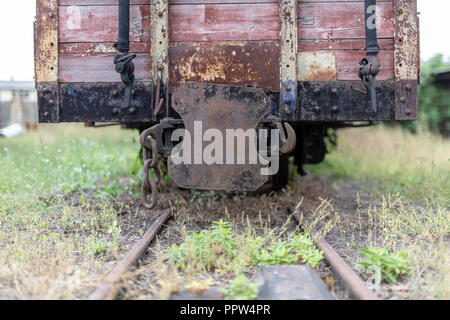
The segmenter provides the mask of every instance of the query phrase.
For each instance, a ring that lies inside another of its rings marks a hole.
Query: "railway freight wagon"
[[[415,0],[94,0],[37,0],[37,12],[35,24],[35,78],[38,96],[40,122],[121,123],[123,127],[140,129],[143,148],[145,180],[142,188],[145,206],[152,209],[156,202],[156,187],[160,179],[158,161],[160,157],[167,159],[168,171],[174,182],[181,187],[212,190],[255,190],[269,182],[281,184],[285,182],[288,156],[292,155],[301,173],[303,164],[319,163],[325,158],[328,129],[372,124],[378,121],[401,120],[415,120],[417,115],[417,91],[419,76],[418,18]],[[146,193],[152,193],[151,201],[146,198]]]

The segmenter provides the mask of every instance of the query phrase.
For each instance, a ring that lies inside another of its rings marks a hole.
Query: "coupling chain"
[[[160,170],[158,166],[159,161],[157,144],[155,140],[152,136],[154,127],[152,127],[143,131],[140,137],[140,142],[143,148],[144,173],[144,177],[141,189],[142,197],[142,203],[145,208],[150,210],[154,208],[157,204],[157,187],[161,180],[161,174]],[[154,171],[154,179],[151,179],[149,173],[152,168]],[[148,200],[148,194],[151,193],[151,201]]]

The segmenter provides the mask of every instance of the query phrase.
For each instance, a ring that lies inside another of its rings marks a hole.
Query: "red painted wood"
[[[59,0],[59,6],[70,6],[77,5],[79,6],[84,5],[82,6],[88,5],[92,6],[101,5],[118,5],[119,0]],[[140,4],[149,5],[150,1],[151,0],[130,0],[131,5],[132,4]]]
[[[59,56],[59,82],[121,82],[119,73],[116,73],[113,64],[114,54],[94,54],[90,55],[72,54],[63,54]],[[148,54],[139,54],[134,61],[136,68],[135,72],[136,80],[151,80],[151,56]]]
[[[117,6],[64,6],[59,8],[59,42],[113,42],[117,41],[118,25],[118,10]],[[151,30],[150,9],[149,5],[133,5],[131,8],[131,28],[130,41],[151,42]]]
[[[210,41],[233,40],[275,40],[279,39],[278,4],[251,4],[229,5],[172,5],[170,8],[170,41]]]
[[[59,74],[60,82],[113,82],[120,81],[120,77],[116,74],[112,63],[114,54],[61,54],[59,58]],[[365,55],[365,51],[340,50],[336,51],[336,62],[337,80],[359,80],[357,73],[359,60]],[[382,80],[393,79],[393,50],[381,50],[379,56],[381,69],[377,79]],[[151,57],[149,53],[147,54],[141,54],[134,60],[136,65],[136,78],[139,80],[151,80]],[[255,82],[266,81],[257,77],[260,75],[256,73],[243,78],[243,83],[252,83],[250,77],[255,76]],[[241,61],[231,58],[227,60],[227,65],[239,65]],[[239,81],[230,75],[230,79],[233,78],[233,83],[238,85]],[[170,68],[174,68],[173,64]]]
[[[308,51],[331,50],[365,50],[366,44],[365,39],[350,39],[332,40],[318,39],[306,40],[299,40],[299,51]],[[385,50],[394,50],[394,39],[379,39],[379,43],[380,49]]]
[[[357,71],[359,67],[359,61],[366,55],[365,51],[338,50],[336,53],[336,60],[337,80],[357,80],[359,79]],[[394,75],[393,68],[394,65],[393,50],[381,50],[378,56],[380,63],[380,71],[377,76],[377,80],[383,80],[394,79]]]
[[[170,10],[170,41],[213,41],[236,40],[277,40],[279,36],[278,4],[274,3],[264,4],[240,4],[190,5],[171,5]],[[299,39],[327,39],[364,38],[365,34],[362,16],[363,8],[363,2],[344,2],[333,6],[328,3],[307,3],[299,5]],[[64,6],[59,8],[60,14],[60,42],[111,42],[116,41],[117,33],[117,6]],[[150,9],[149,5],[132,5],[132,25],[131,41],[151,41],[151,32]],[[392,2],[383,2],[379,4],[382,12],[381,27],[378,33],[380,38],[393,38],[393,13]]]
[[[80,53],[86,54],[101,53],[115,53],[115,49],[113,46],[113,42],[92,43],[86,42],[81,43],[59,43],[59,54]],[[130,52],[137,53],[145,53],[150,52],[151,46],[150,42],[130,42]]]
[[[234,3],[238,4],[247,3],[278,3],[278,0],[170,0],[170,4],[229,4]],[[117,5],[118,0],[59,0],[59,6],[84,5]],[[338,2],[362,2],[362,0],[299,0],[299,3],[316,3],[325,2],[329,3]],[[130,0],[131,4],[149,4],[149,0]],[[378,2],[393,2],[393,0],[378,0]]]
[[[299,39],[328,39],[365,38],[364,17],[364,2],[343,2],[338,5],[331,5],[327,3],[312,3],[300,4],[298,10],[298,19],[300,20],[299,35]],[[388,2],[383,2],[378,4],[380,8],[381,14],[379,30],[377,34],[379,38],[393,38],[394,34],[393,7],[392,3]]]

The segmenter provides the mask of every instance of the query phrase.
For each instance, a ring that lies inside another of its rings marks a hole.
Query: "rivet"
[[[331,91],[333,94],[337,94],[338,92],[337,88],[332,88]]]
[[[410,91],[412,90],[411,86],[408,84],[406,87],[407,90]]]
[[[49,14],[49,16],[51,19],[55,17],[55,15],[53,11],[50,11]]]
[[[406,102],[406,98],[402,96],[401,98],[400,96],[400,100],[403,104],[404,103]]]
[[[163,16],[163,12],[161,11],[158,12],[158,17],[162,17]]]
[[[319,88],[315,88],[314,91],[315,95],[316,94],[320,93],[320,89]]]
[[[406,110],[405,113],[408,117],[409,116],[413,113],[409,110]]]
[[[132,114],[134,114],[136,112],[136,108],[132,107],[129,109],[129,113]]]
[[[332,106],[331,110],[334,112],[338,112],[339,109],[337,105],[333,105],[335,106]]]
[[[112,96],[115,97],[119,96],[118,95],[118,91],[117,90],[113,90],[112,92]]]
[[[56,102],[52,99],[51,99],[49,100],[48,101],[48,105],[53,106],[55,103]]]
[[[314,105],[314,110],[317,114],[318,113],[322,110],[321,109],[320,107],[316,105],[315,107]]]
[[[48,111],[45,111],[43,115],[45,116],[43,117],[48,117],[49,113]]]
[[[113,114],[116,114],[120,113],[120,109],[119,108],[115,108],[112,110]]]

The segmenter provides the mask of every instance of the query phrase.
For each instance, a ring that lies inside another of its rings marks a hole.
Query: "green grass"
[[[13,139],[0,139],[0,281],[14,290],[13,298],[72,298],[84,296],[87,290],[94,285],[99,273],[103,272],[100,262],[112,256],[119,249],[120,225],[117,219],[117,212],[110,201],[114,197],[135,192],[132,187],[136,184],[132,179],[125,183],[118,181],[123,177],[128,177],[138,151],[136,132],[122,130],[118,128],[100,129],[85,128],[81,125],[43,126],[38,131],[25,134]],[[96,205],[90,205],[85,196],[85,192],[90,193],[90,198],[97,198]],[[0,290],[0,296],[12,297]]]
[[[249,224],[243,230],[228,222],[220,220],[215,222],[211,228],[197,232],[184,232],[182,244],[175,244],[168,248],[164,254],[172,269],[188,278],[196,277],[200,275],[206,276],[217,275],[227,279],[229,290],[224,290],[227,299],[254,299],[257,295],[257,284],[253,283],[246,278],[245,274],[263,265],[310,264],[314,269],[324,258],[322,252],[316,248],[313,242],[306,232],[300,233],[287,233],[284,227],[279,230],[272,230],[266,227],[262,233],[257,234],[253,226]]]
[[[314,166],[308,166],[308,170],[317,175],[328,175],[340,179],[352,179],[367,182],[377,187],[381,194],[398,194],[410,200],[425,203],[429,202],[445,207],[450,207],[450,141],[426,132],[421,132],[416,135],[411,134],[398,128],[390,128],[382,126],[371,128],[346,129],[338,132],[338,149],[328,154],[324,163]]]
[[[370,190],[376,189],[369,209],[360,210],[359,202],[357,207],[359,224],[364,220],[368,223],[367,229],[360,231],[360,237],[367,237],[367,247],[362,247],[360,269],[372,276],[376,286],[383,280],[392,283],[396,282],[399,275],[403,273],[402,282],[408,289],[403,297],[409,299],[449,299],[450,295],[449,243],[450,235],[450,141],[423,130],[414,135],[395,127],[378,126],[370,128],[346,129],[339,132],[338,148],[328,155],[324,163],[316,166],[308,166],[308,170],[316,175],[327,175],[337,179],[349,179],[357,181]],[[407,260],[400,252],[408,252]]]
[[[378,248],[369,247],[361,250],[361,255],[363,260],[358,263],[358,266],[363,269],[367,270],[374,275],[375,284],[379,285],[383,279],[392,284],[397,284],[397,278],[403,274],[408,274],[411,268],[407,250],[403,250],[395,252],[390,252],[386,247]]]

